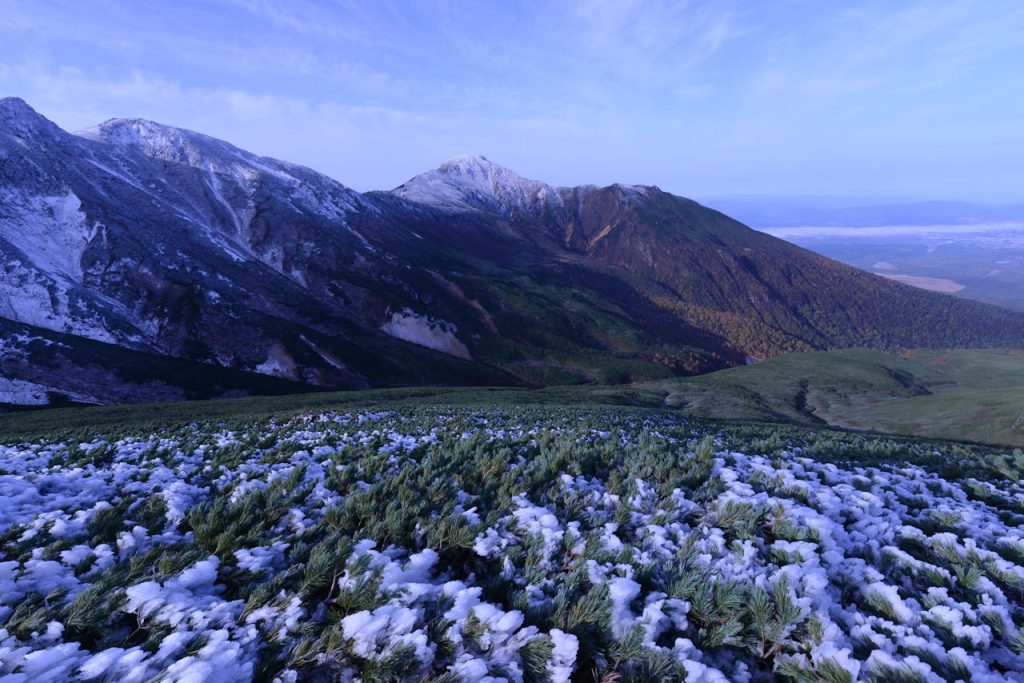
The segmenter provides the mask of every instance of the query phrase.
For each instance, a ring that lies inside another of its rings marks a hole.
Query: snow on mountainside
[[[284,175],[281,171],[261,162],[260,158],[233,146],[226,142],[191,131],[142,119],[111,119],[103,123],[76,133],[79,137],[107,142],[122,148],[134,148],[153,158],[165,161],[182,163],[201,168],[211,157],[225,159],[235,158],[241,163],[260,167],[275,174]],[[275,165],[284,165],[280,162],[270,161]]]
[[[90,244],[102,227],[98,222],[89,220],[83,210],[82,200],[60,172],[51,172],[52,160],[66,154],[80,154],[72,138],[16,98],[0,99],[0,251],[4,264],[0,277],[0,316],[37,325],[54,330],[85,335],[98,340],[136,342],[141,338],[133,322],[115,323],[117,305],[102,297],[95,297],[84,287],[82,260]]]
[[[81,138],[107,143],[123,154],[139,153],[165,163],[162,168],[168,175],[176,172],[172,164],[178,164],[201,171],[205,188],[214,200],[233,214],[234,228],[240,233],[245,230],[243,224],[251,221],[255,210],[254,195],[259,183],[269,181],[282,184],[281,189],[294,209],[319,212],[340,220],[364,203],[360,194],[335,181],[304,167],[269,158],[260,157],[220,140],[198,133],[141,119],[113,119],[78,133]],[[242,207],[235,206],[244,197]]]
[[[2,97],[0,101],[0,125],[4,131],[14,136],[22,147],[28,147],[33,143],[28,137],[44,133],[62,132],[59,127],[40,115],[22,99],[15,97]]]
[[[525,179],[509,169],[478,155],[460,155],[447,161],[436,169],[414,177],[391,192],[408,200],[444,207],[471,210],[482,210],[504,213],[519,211],[529,214],[539,214],[549,207],[561,207],[562,201],[557,190],[540,181]]]
[[[398,261],[384,242],[401,229],[376,203],[394,204],[389,197],[367,197],[305,167],[253,155],[227,143],[194,132],[137,119],[114,119],[76,135],[65,133],[18,99],[0,100],[0,251],[6,268],[0,273],[0,317],[92,339],[250,371],[266,372],[313,384],[365,386],[370,382],[361,365],[407,377],[417,354],[401,353],[378,341],[390,302],[379,299],[381,271]],[[403,282],[400,275],[386,284],[400,297],[395,303],[429,314],[404,297],[422,288]],[[367,347],[356,364],[340,361]],[[398,365],[383,357],[399,355]]]
[[[360,193],[308,168],[251,154],[222,140],[141,119],[114,119],[76,135],[65,132],[15,98],[0,103],[0,318],[188,361],[268,374],[308,384],[351,388],[403,384],[528,384],[635,381],[708,371],[788,351],[843,347],[1024,346],[1024,316],[907,287],[815,256],[683,198],[646,186],[554,188],[478,156],[459,156],[389,192]]]

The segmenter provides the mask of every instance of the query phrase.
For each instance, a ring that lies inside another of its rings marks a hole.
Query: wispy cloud
[[[589,57],[604,55],[605,61],[620,64],[636,75],[640,71],[647,77],[662,77],[666,74],[677,75],[703,63],[710,58],[729,40],[741,37],[744,31],[738,26],[738,16],[723,3],[643,2],[639,0],[600,0],[575,2],[571,5]]]
[[[880,168],[903,169],[922,188],[940,158],[937,143],[961,156],[964,174],[996,173],[1003,187],[1024,186],[1016,160],[1024,151],[1024,135],[1008,103],[1024,83],[1024,4],[1008,0],[861,0],[841,4],[801,0],[757,4],[738,0],[519,0],[482,4],[453,0],[294,0],[194,0],[140,5],[126,0],[102,0],[100,5],[60,0],[0,0],[0,89],[19,95],[66,127],[82,127],[112,116],[143,116],[208,132],[260,152],[305,163],[361,188],[388,187],[456,152],[482,152],[551,182],[652,182],[680,192],[757,192],[770,182],[801,192],[862,192]]]
[[[974,0],[920,1],[901,3],[887,2],[852,5],[838,14],[818,14],[807,24],[790,30],[791,34],[820,36],[813,42],[780,39],[755,79],[755,91],[765,95],[787,88],[795,95],[828,97],[897,88],[918,92],[947,87],[966,77],[983,63],[1005,53],[1024,50],[1024,5],[1016,2],[978,2]]]

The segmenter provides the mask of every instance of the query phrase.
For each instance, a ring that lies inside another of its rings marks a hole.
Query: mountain
[[[401,313],[422,289],[420,282],[402,277],[385,245],[414,239],[390,215],[390,197],[376,203],[342,185],[302,167],[256,157],[223,142],[191,132],[137,120],[113,120],[78,135],[66,134],[17,99],[0,102],[0,245],[6,269],[0,284],[0,317],[134,349],[326,386],[365,387],[371,383],[468,382],[511,383],[504,374],[400,341],[379,330],[385,320]]]
[[[541,217],[550,210],[562,208],[562,200],[556,189],[542,182],[523,178],[509,169],[494,163],[482,156],[461,155],[442,164],[439,168],[415,177],[394,190],[393,194],[409,200],[456,211],[481,211],[507,215],[518,214],[535,217]]]
[[[726,215],[652,187],[623,185],[558,188],[524,178],[482,157],[459,156],[389,192],[360,193],[305,167],[258,156],[204,135],[143,120],[113,120],[77,134],[66,133],[18,99],[0,99],[0,317],[13,324],[0,328],[0,344],[20,350],[23,381],[31,381],[35,345],[18,344],[18,335],[43,336],[41,330],[64,334],[62,345],[86,340],[129,352],[241,373],[217,386],[236,393],[254,372],[303,386],[356,388],[404,385],[535,385],[646,380],[704,372],[790,351],[845,347],[1024,346],[1024,315],[917,289],[858,271],[745,227]],[[136,385],[177,386],[171,366],[124,361],[150,373],[131,379]],[[65,354],[63,367],[84,369],[96,348],[85,344],[80,352]],[[143,389],[126,398],[111,392],[109,400],[141,400]],[[56,392],[57,376],[41,383]],[[29,334],[12,323],[33,326]]]

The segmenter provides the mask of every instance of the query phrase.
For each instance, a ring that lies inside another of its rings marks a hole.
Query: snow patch
[[[60,274],[75,282],[80,282],[82,277],[81,258],[89,241],[94,236],[94,229],[89,226],[79,198],[70,189],[62,194],[50,196],[27,195],[17,187],[8,187],[0,190],[0,237],[18,249],[38,268],[50,274]]]
[[[281,343],[275,343],[268,351],[268,355],[266,360],[255,367],[254,371],[260,374],[269,375],[292,379],[297,378],[297,366],[294,360]]]
[[[400,313],[393,313],[390,319],[383,324],[380,329],[390,336],[460,358],[468,360],[472,358],[466,345],[455,336],[457,329],[455,325],[446,321],[429,318],[414,313],[407,309]]]

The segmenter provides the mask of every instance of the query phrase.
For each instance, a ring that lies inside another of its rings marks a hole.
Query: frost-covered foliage
[[[327,412],[241,426],[185,426],[145,437],[0,446],[0,681],[292,680],[525,681],[738,681],[783,678],[799,681],[1024,681],[1024,493],[1021,455],[830,434],[800,437],[737,432],[658,414],[587,410],[424,410],[343,414]]]

